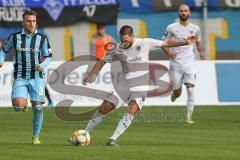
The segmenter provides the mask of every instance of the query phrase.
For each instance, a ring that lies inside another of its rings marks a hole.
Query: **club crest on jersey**
[[[136,50],[139,51],[141,50],[141,46],[137,45],[139,46],[136,46]]]
[[[190,34],[193,34],[193,31],[189,31]]]

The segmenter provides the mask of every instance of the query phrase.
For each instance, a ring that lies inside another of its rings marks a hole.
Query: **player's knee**
[[[42,106],[44,104],[41,102],[32,102],[32,106]]]
[[[23,101],[12,101],[12,105],[14,106],[21,107],[25,107],[27,104],[27,102]]]
[[[135,115],[138,111],[139,110],[133,109],[128,109],[128,113],[131,115],[135,116]]]
[[[108,113],[114,109],[114,105],[110,103],[105,103],[101,105],[98,110],[100,114],[104,115]]]
[[[23,109],[27,104],[20,102],[12,102],[13,109],[16,111],[20,111],[23,110]]]
[[[98,111],[99,111],[100,114],[104,115],[108,113],[110,109],[106,107],[100,107]]]
[[[186,83],[186,87],[189,88],[194,88],[194,84],[188,83]]]
[[[136,101],[132,101],[132,103],[131,101],[128,108],[128,112],[129,114],[134,116],[139,110],[138,103],[137,105]]]

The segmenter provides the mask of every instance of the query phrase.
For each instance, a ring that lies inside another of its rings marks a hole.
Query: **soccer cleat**
[[[40,144],[39,137],[33,137],[32,140],[32,144]]]
[[[27,112],[28,110],[28,106],[25,106],[22,110],[23,112]]]
[[[171,98],[171,102],[175,102],[175,101],[177,98],[174,93],[172,93]]]
[[[67,139],[70,144],[73,145],[73,139],[74,138],[70,137]]]
[[[190,124],[194,124],[194,121],[190,119],[186,119],[186,123]]]
[[[107,145],[107,146],[118,147],[118,145],[116,141],[112,139],[109,139],[106,145]]]

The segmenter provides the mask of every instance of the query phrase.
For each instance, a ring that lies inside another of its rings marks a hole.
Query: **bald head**
[[[179,7],[179,12],[178,10],[180,20],[183,21],[187,21],[190,15],[190,10],[189,6],[185,4],[181,4]]]
[[[182,10],[186,10],[190,11],[190,7],[189,6],[185,4],[181,4],[178,9],[179,11]]]

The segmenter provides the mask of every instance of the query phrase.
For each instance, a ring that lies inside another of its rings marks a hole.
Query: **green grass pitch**
[[[53,110],[45,110],[44,124],[41,136],[41,145],[31,145],[32,115],[31,108],[27,113],[19,112],[15,112],[9,108],[0,108],[0,160],[41,160],[45,159],[71,160],[140,160],[233,160],[240,160],[240,106],[211,106],[209,107],[196,107],[194,115],[195,124],[191,125],[184,123],[183,116],[185,109],[184,107],[145,107],[137,117],[134,122],[130,127],[118,140],[120,147],[114,148],[105,146],[106,140],[110,137],[116,126],[119,119],[124,112],[124,108],[116,111],[112,113],[95,129],[91,135],[91,144],[86,147],[70,146],[66,140],[76,129],[84,129],[87,122],[68,122],[57,119]],[[75,109],[72,112],[80,112],[86,108]]]

